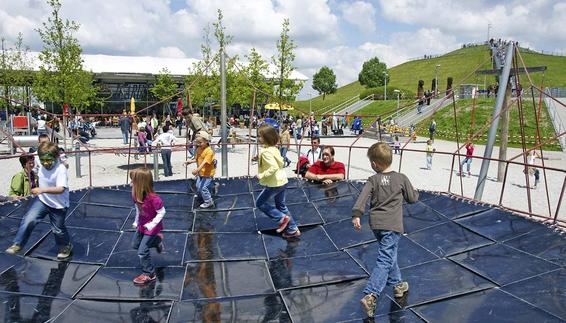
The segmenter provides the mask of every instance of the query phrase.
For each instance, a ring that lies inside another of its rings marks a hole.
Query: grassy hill
[[[434,118],[437,124],[437,137],[439,138],[456,141],[453,106],[451,105],[437,111],[433,117],[423,121],[417,125],[417,133],[422,136],[428,137],[428,128],[432,118]],[[462,142],[466,140],[467,135],[472,127],[471,122],[471,113],[473,106],[472,99],[469,99],[456,101],[456,111],[459,133],[459,141]],[[478,131],[491,120],[495,103],[495,98],[477,99],[475,107],[473,134]],[[524,129],[527,147],[531,147],[535,145],[536,128],[535,117],[532,100],[523,99],[523,109],[525,121]],[[513,105],[510,110],[509,135],[509,146],[514,147],[521,147],[521,132],[519,120],[519,112],[517,105]],[[554,130],[549,117],[547,110],[543,107],[539,126],[543,142],[554,136]],[[486,128],[479,139],[473,142],[485,145],[488,128]],[[561,150],[557,140],[552,144],[546,145],[544,149],[551,150]],[[499,137],[496,143],[499,146]],[[537,108],[538,110],[538,101],[536,101]]]
[[[390,79],[388,85],[416,92],[418,80],[424,80],[424,89],[430,89],[432,80],[435,76],[436,64],[441,65],[438,69],[439,89],[445,89],[447,77],[453,77],[453,87],[462,82],[466,84],[485,84],[495,83],[494,76],[476,76],[474,72],[477,68],[484,69],[491,69],[490,53],[486,46],[477,46],[458,49],[436,58],[416,60],[397,65],[389,69]],[[545,55],[521,49],[521,55],[527,66],[547,66],[547,70],[543,73],[532,73],[531,77],[534,83],[540,86],[544,77],[544,85],[548,87],[566,87],[566,57]],[[329,106],[338,104],[360,93],[364,89],[357,81],[339,88],[336,94],[328,95],[323,102],[322,96],[313,97],[311,104],[314,112],[321,111]],[[295,104],[301,111],[309,111],[309,100],[295,102]],[[372,105],[373,110],[366,107],[363,114],[375,114],[381,111],[380,104]],[[525,89],[527,87],[528,81],[523,75],[521,79]]]

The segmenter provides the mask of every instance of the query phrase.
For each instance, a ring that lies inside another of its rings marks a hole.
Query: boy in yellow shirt
[[[198,207],[206,209],[214,207],[214,202],[210,192],[209,187],[215,174],[216,160],[212,149],[209,144],[209,137],[208,133],[204,131],[197,132],[195,143],[197,147],[196,158],[185,161],[185,164],[189,164],[196,163],[198,167],[191,172],[196,178],[196,183],[197,193],[202,199],[204,202]]]

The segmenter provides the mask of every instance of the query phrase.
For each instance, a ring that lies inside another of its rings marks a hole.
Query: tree
[[[369,88],[383,86],[385,82],[385,80],[387,68],[385,63],[380,62],[378,58],[375,57],[363,63],[362,71],[359,74],[358,81],[363,85]],[[389,76],[387,76],[388,80],[389,82]]]
[[[210,37],[211,30],[209,25],[204,28],[203,43],[201,47],[202,60],[192,66],[191,75],[186,78],[186,89],[196,80],[192,87],[189,90],[191,94],[191,101],[193,105],[202,106],[208,103],[212,100],[220,101],[220,59],[219,55],[213,55],[212,44]],[[237,68],[238,60],[238,56],[228,57],[226,64],[226,84],[227,82],[226,95],[227,105],[229,109],[234,103],[239,103],[245,100],[243,85],[245,80],[242,75],[244,71]],[[222,11],[218,10],[217,21],[212,24],[214,31],[214,37],[219,49],[225,49],[231,42],[234,37],[226,34],[222,21],[223,17]]]
[[[20,32],[13,47],[8,47],[4,38],[1,39],[0,66],[0,84],[2,88],[1,94],[7,99],[0,101],[0,107],[5,108],[13,104],[9,99],[14,99],[25,104],[30,104],[29,93],[29,86],[31,85],[32,73],[32,64],[29,55],[29,48],[23,44],[23,38]]]
[[[82,50],[78,41],[73,35],[79,29],[80,25],[74,21],[64,20],[60,17],[61,3],[57,0],[47,0],[52,9],[51,15],[42,27],[37,30],[43,42],[43,48],[39,55],[41,66],[34,83],[34,92],[40,100],[52,102],[59,105],[67,103],[76,108],[85,107],[95,102],[97,89],[93,85],[93,74],[83,70],[81,54]]]
[[[256,102],[261,101],[257,98],[263,97],[266,102],[273,93],[273,85],[267,80],[266,75],[268,75],[269,69],[269,65],[256,50],[254,47],[246,57],[248,60],[245,77],[248,83],[246,89],[246,94],[251,105],[254,89],[256,93]]]
[[[285,19],[283,22],[280,38],[277,42],[277,48],[278,52],[276,56],[272,56],[272,62],[276,68],[276,73],[274,77],[277,99],[279,103],[286,102],[293,102],[303,85],[303,82],[290,79],[290,75],[295,69],[293,62],[295,58],[294,49],[297,47],[289,35],[290,30],[289,25],[289,19]]]
[[[174,95],[177,91],[178,86],[173,80],[169,70],[167,68],[163,68],[163,69],[159,71],[159,74],[155,76],[155,82],[154,86],[149,91],[160,100],[163,100]],[[166,107],[168,107],[169,101],[163,102],[164,112]]]
[[[318,93],[323,95],[323,100],[325,99],[325,95],[335,93],[337,89],[336,77],[332,69],[324,65],[318,72],[314,74],[313,79],[312,88],[318,92]]]

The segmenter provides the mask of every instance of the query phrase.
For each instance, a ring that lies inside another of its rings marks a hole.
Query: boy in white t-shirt
[[[34,196],[38,196],[22,220],[12,246],[7,249],[5,253],[12,254],[18,253],[26,243],[35,226],[38,221],[48,215],[57,246],[59,247],[58,259],[66,259],[71,255],[72,247],[65,223],[66,214],[69,206],[69,195],[67,169],[59,160],[59,148],[55,143],[49,142],[45,142],[40,144],[38,151],[41,166],[38,173],[39,179],[39,187],[33,188],[31,192]]]

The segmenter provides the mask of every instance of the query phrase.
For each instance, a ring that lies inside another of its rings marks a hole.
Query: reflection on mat
[[[255,209],[254,200],[261,189],[255,178],[216,179],[212,191],[217,207],[199,211],[193,180],[156,181],[155,188],[163,199],[167,212],[163,221],[165,250],[160,254],[151,251],[157,270],[157,280],[143,286],[135,286],[130,280],[140,272],[137,252],[131,248],[133,215],[130,187],[126,185],[71,192],[71,207],[68,212],[67,224],[74,246],[74,253],[68,262],[56,262],[57,249],[48,223],[39,222],[21,256],[0,255],[0,316],[7,322],[33,321],[76,322],[198,322],[206,321],[307,322],[362,321],[365,317],[359,303],[363,289],[375,264],[377,245],[365,215],[362,232],[355,232],[351,224],[351,208],[364,184],[360,181],[346,181],[327,186],[291,179],[286,191],[287,204],[302,232],[300,239],[285,240],[275,232],[276,224]],[[410,284],[410,291],[401,299],[395,299],[391,287],[386,288],[378,301],[376,321],[430,322],[503,321],[557,322],[566,320],[566,238],[550,227],[490,206],[474,204],[430,192],[423,192],[418,203],[404,206],[406,233],[400,241],[398,262],[403,276]],[[29,199],[0,206],[0,249],[4,250],[11,244],[20,221],[33,200]]]

